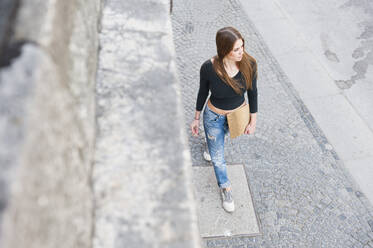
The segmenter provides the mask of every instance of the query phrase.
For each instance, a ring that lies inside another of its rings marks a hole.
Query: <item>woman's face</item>
[[[227,58],[234,61],[241,61],[243,54],[244,49],[243,44],[243,43],[242,39],[238,39],[234,44],[234,46],[232,50],[228,55],[227,53]]]

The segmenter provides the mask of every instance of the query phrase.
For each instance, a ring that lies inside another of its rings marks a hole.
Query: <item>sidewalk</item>
[[[237,1],[218,2],[213,0],[200,2],[195,0],[187,1],[174,1],[172,18],[173,32],[177,56],[177,63],[184,105],[185,128],[189,130],[189,124],[193,117],[199,82],[199,69],[201,64],[216,53],[215,42],[215,32],[223,26],[235,26],[245,37],[246,50],[258,60],[258,81],[259,101],[257,129],[254,136],[244,136],[231,141],[227,136],[226,145],[226,161],[230,164],[243,163],[245,167],[263,234],[256,237],[244,237],[209,240],[205,240],[206,247],[373,247],[373,207],[351,177],[338,155],[317,124],[290,81]],[[197,138],[192,137],[189,131],[189,145],[192,155],[193,166],[210,165],[203,160],[204,139],[202,135]]]
[[[312,1],[302,0],[274,0],[258,2],[253,0],[241,1],[244,9],[257,28],[271,51],[303,101],[341,159],[354,180],[358,183],[364,195],[373,203],[373,83],[373,57],[371,56],[373,49],[373,35],[370,26],[373,21],[373,3],[368,1],[361,2],[338,0],[327,1],[319,0]]]

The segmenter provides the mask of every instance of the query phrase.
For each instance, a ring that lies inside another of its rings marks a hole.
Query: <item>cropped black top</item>
[[[235,109],[241,105],[245,101],[244,94],[240,95],[235,92],[234,89],[224,82],[217,74],[213,67],[211,60],[209,59],[203,63],[200,69],[200,85],[197,99],[196,108],[197,111],[201,111],[206,101],[210,89],[211,92],[210,100],[212,105],[220,109],[227,110]],[[257,78],[255,72],[252,82],[252,89],[247,90],[248,97],[250,110],[251,113],[257,113]],[[240,70],[233,78],[237,80],[246,88],[245,80]]]

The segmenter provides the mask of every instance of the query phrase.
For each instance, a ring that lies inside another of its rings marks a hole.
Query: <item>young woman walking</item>
[[[224,159],[224,138],[228,131],[227,114],[246,104],[244,93],[247,92],[250,110],[250,121],[247,126],[244,133],[249,134],[254,133],[256,125],[257,101],[257,67],[256,60],[245,51],[244,46],[244,40],[241,34],[234,27],[225,27],[217,31],[216,37],[217,55],[205,61],[200,68],[200,85],[196,105],[195,117],[191,125],[192,133],[194,136],[198,136],[199,123],[201,110],[205,104],[209,91],[212,91],[203,113],[203,123],[209,154],[204,154],[205,159],[211,158],[215,174],[222,198],[223,208],[228,212],[234,212],[234,202],[231,188],[231,184],[227,176],[226,163]]]

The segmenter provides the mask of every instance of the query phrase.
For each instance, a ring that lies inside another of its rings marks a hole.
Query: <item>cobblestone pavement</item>
[[[202,1],[192,0],[186,1],[174,0],[172,18],[174,38],[177,56],[177,63],[181,84],[184,107],[185,125],[189,135],[189,145],[192,156],[193,166],[211,166],[201,158],[205,143],[202,134],[197,138],[192,137],[189,128],[194,112],[199,83],[199,69],[201,64],[216,53],[215,34],[218,29],[224,26],[234,26],[245,36],[246,50],[258,60],[258,83],[259,101],[257,129],[254,136],[245,136],[232,140],[226,137],[226,159],[229,164],[243,163],[246,169],[255,207],[259,217],[262,235],[254,237],[230,237],[219,239],[204,240],[205,247],[287,247],[373,247],[373,208],[346,170],[333,148],[317,125],[290,82],[243,10],[238,2],[234,0],[227,1],[209,0]],[[203,133],[201,122],[200,132]]]

